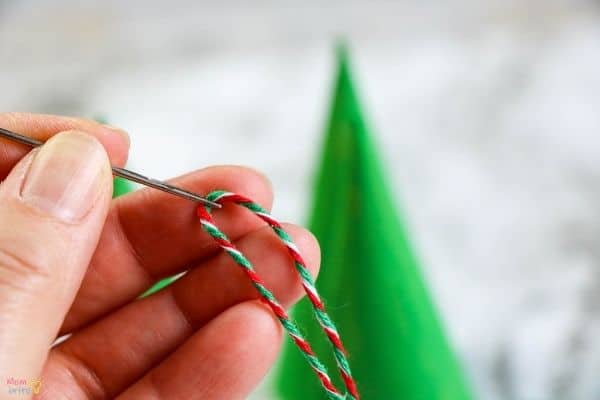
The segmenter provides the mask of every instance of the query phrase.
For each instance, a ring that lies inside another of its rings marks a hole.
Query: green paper
[[[124,179],[119,177],[115,177],[113,181],[113,198],[115,198],[121,196],[130,192],[133,190],[132,184],[128,181]]]
[[[322,159],[314,190],[313,208],[309,226],[320,242],[322,253],[322,266],[317,286],[348,350],[352,370],[363,399],[442,400],[466,400],[472,398],[459,364],[450,347],[433,304],[390,192],[386,185],[378,154],[363,120],[351,78],[346,52],[341,47],[338,52],[338,73]],[[323,390],[298,350],[287,342],[277,379],[277,388],[283,400],[326,399]],[[331,351],[311,313],[309,304],[305,299],[294,309],[294,316],[328,369],[338,388],[343,389]]]
[[[150,288],[139,297],[141,298],[146,297],[151,295],[155,293],[168,286],[177,280],[180,276],[181,275],[176,275],[166,278],[165,278],[159,281]]]

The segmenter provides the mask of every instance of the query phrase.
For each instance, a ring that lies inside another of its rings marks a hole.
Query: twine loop
[[[300,277],[305,292],[312,306],[313,313],[332,346],[337,365],[345,386],[346,391],[343,395],[333,384],[324,365],[316,355],[296,324],[288,315],[286,311],[277,300],[269,289],[265,287],[263,280],[259,277],[250,261],[241,253],[229,239],[216,225],[209,206],[200,205],[197,210],[198,217],[203,228],[218,244],[244,271],[264,301],[268,304],[279,320],[282,325],[314,371],[330,400],[359,400],[358,390],[350,369],[347,354],[334,323],[327,313],[324,305],[318,293],[313,279],[297,247],[278,221],[259,205],[251,200],[241,195],[224,191],[213,191],[205,197],[218,204],[232,203],[245,207],[268,224],[286,247],[294,263],[295,268]]]

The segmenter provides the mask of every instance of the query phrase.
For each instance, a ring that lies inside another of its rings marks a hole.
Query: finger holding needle
[[[172,194],[192,201],[199,202],[205,205],[216,208],[222,208],[220,204],[211,201],[197,194],[156,179],[150,178],[133,171],[118,167],[112,166],[112,171],[114,175],[143,185]],[[0,128],[0,136],[33,147],[38,147],[44,144],[43,142],[2,128]]]

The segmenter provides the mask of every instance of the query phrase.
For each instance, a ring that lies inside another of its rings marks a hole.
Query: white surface
[[[332,41],[342,34],[352,43],[355,72],[396,195],[406,214],[431,285],[455,343],[481,399],[600,399],[599,280],[600,196],[600,13],[595,2],[564,1],[322,2],[308,1],[294,8],[274,1],[205,3],[195,2],[87,2],[61,0],[52,2],[0,2],[1,110],[20,110],[93,116],[101,114],[131,132],[133,144],[130,167],[163,179],[210,164],[247,164],[263,171],[272,179],[277,195],[275,214],[287,220],[304,221],[310,178],[320,144],[333,66]]]

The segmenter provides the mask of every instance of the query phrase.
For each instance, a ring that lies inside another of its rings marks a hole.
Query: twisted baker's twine
[[[267,211],[251,200],[241,195],[223,191],[215,191],[207,195],[207,199],[221,204],[230,202],[240,205],[248,209],[264,221],[268,223],[287,248],[294,261],[295,267],[300,277],[305,291],[313,307],[313,311],[322,328],[332,345],[336,361],[346,389],[346,393],[342,395],[333,384],[325,367],[316,356],[311,347],[298,328],[274,296],[264,285],[263,281],[257,274],[249,260],[239,251],[223,232],[218,229],[210,213],[210,207],[201,205],[197,210],[201,225],[204,229],[235,261],[242,268],[262,297],[270,307],[317,375],[330,400],[360,400],[355,381],[352,376],[344,347],[334,324],[326,312],[324,305],[318,294],[313,280],[297,247],[292,241],[289,235],[282,229],[281,224],[270,216]]]

